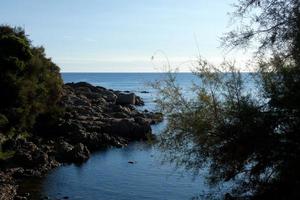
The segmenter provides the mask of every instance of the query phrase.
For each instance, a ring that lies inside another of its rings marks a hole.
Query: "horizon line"
[[[124,72],[122,71],[118,72],[114,71],[110,72],[104,71],[103,72],[99,71],[98,72],[92,71],[91,72],[87,71],[73,71],[75,72],[69,71],[62,71],[59,73],[78,73],[76,74],[85,73],[96,73],[94,74],[99,73],[122,73],[126,74],[127,73],[127,74],[132,73],[155,73],[159,74],[170,73],[168,72],[151,72],[147,71],[143,72],[137,71],[129,72]],[[189,71],[183,71],[181,72],[170,72],[173,73],[189,73],[193,74],[193,72]],[[252,71],[240,71],[240,73],[256,73],[258,72]],[[224,73],[232,73],[230,72],[221,72]]]

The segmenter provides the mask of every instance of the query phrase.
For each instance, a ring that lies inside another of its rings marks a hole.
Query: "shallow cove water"
[[[202,177],[196,178],[189,172],[182,169],[175,170],[175,165],[168,163],[162,163],[162,157],[163,153],[154,145],[141,142],[135,142],[124,148],[113,148],[94,153],[88,161],[80,166],[72,164],[59,167],[50,172],[44,179],[34,181],[36,197],[47,197],[51,199],[63,199],[63,198],[83,200],[130,200],[146,199],[161,200],[165,199],[176,200],[189,199],[208,189]],[[62,73],[65,82],[72,82],[85,81],[94,85],[98,85],[116,90],[127,91],[131,91],[142,97],[145,101],[145,105],[139,109],[155,110],[155,102],[154,104],[155,91],[145,85],[145,83],[162,78],[163,74],[135,73],[118,74],[104,73]],[[179,77],[180,85],[184,87],[190,84],[191,79],[196,78],[191,74],[181,74]],[[155,134],[159,134],[163,127],[164,123],[152,127]]]

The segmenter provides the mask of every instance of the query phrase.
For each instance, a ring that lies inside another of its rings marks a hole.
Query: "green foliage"
[[[235,31],[229,33],[225,39],[229,47],[247,47],[252,42],[259,44],[258,50],[259,56],[251,62],[258,65],[258,71],[254,73],[245,75],[240,73],[233,64],[226,62],[217,67],[200,58],[199,65],[194,72],[199,78],[200,84],[193,86],[194,98],[187,98],[176,81],[176,74],[170,73],[166,80],[154,85],[159,92],[158,103],[167,116],[168,126],[162,136],[161,141],[161,147],[168,153],[166,158],[197,172],[205,166],[209,168],[208,182],[212,185],[230,181],[236,183],[228,192],[233,196],[243,199],[300,199],[300,193],[300,104],[300,16],[300,1],[288,0],[269,1],[265,0],[240,0],[236,15],[242,19],[249,19],[254,20],[248,24],[243,24]],[[251,92],[247,89],[247,85],[256,83]]]
[[[4,152],[0,151],[0,162],[2,160],[6,160],[14,156],[15,152],[13,151],[8,151]]]
[[[13,132],[17,134],[26,131],[31,131],[35,123],[37,117],[42,114],[48,112],[57,107],[57,103],[61,95],[63,81],[60,76],[59,69],[49,58],[46,58],[45,52],[43,47],[36,47],[32,46],[30,41],[23,30],[19,28],[12,28],[8,26],[0,26],[0,91],[1,95],[0,104],[0,113],[7,118],[8,126],[8,130],[6,134]],[[9,129],[14,129],[14,131],[9,131]]]

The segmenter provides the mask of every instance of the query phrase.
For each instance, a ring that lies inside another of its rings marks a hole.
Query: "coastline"
[[[91,152],[111,147],[123,147],[132,141],[155,139],[150,125],[161,122],[163,118],[161,114],[147,111],[137,111],[136,106],[143,105],[143,99],[128,91],[124,92],[111,90],[83,82],[77,83],[68,83],[64,85],[63,95],[60,104],[65,110],[65,114],[57,125],[55,130],[41,129],[41,135],[36,135],[30,138],[22,139],[15,141],[9,141],[5,144],[16,150],[14,157],[1,162],[1,178],[0,182],[1,186],[0,199],[30,199],[30,194],[22,194],[18,193],[18,186],[24,179],[32,177],[42,177],[47,174],[50,170],[64,163],[82,163],[88,160]]]

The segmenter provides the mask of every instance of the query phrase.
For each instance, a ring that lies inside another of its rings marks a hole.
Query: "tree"
[[[12,28],[8,26],[0,26],[0,91],[1,95],[0,102],[0,111],[1,121],[0,132],[4,133],[7,137],[14,137],[23,132],[27,132],[31,133],[37,119],[42,115],[50,112],[58,106],[57,103],[60,97],[62,89],[62,80],[59,72],[59,68],[48,58],[46,58],[45,52],[43,47],[34,47],[21,28]]]
[[[170,74],[167,80],[154,85],[159,92],[158,103],[167,116],[168,125],[162,136],[161,145],[168,153],[168,158],[188,168],[197,171],[205,166],[209,166],[210,172],[208,179],[212,185],[224,182],[233,181],[235,184],[225,197],[232,197],[250,199],[300,199],[300,137],[299,133],[300,121],[300,110],[299,106],[300,98],[300,2],[296,0],[239,0],[235,14],[235,18],[241,20],[238,28],[224,35],[224,44],[227,48],[238,47],[248,48],[252,43],[258,46],[253,63],[258,63],[258,72],[251,74],[241,74],[232,63],[224,62],[220,68],[212,65],[204,59],[199,59],[199,65],[194,72],[200,79],[200,83],[194,87],[194,98],[186,98],[177,82],[174,74]],[[248,90],[249,84],[253,84],[255,80],[257,92],[253,93]]]

